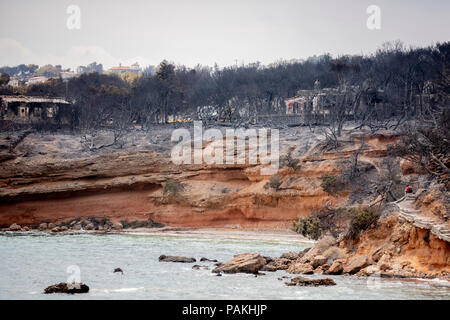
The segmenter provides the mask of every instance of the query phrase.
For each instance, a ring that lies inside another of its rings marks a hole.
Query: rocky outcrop
[[[343,272],[343,268],[344,260],[342,259],[337,259],[339,260],[335,260],[325,273],[327,274],[334,275],[338,275],[342,273]]]
[[[315,246],[300,258],[296,260],[287,260],[287,272],[297,274],[309,274],[352,275],[369,276],[377,274],[382,277],[397,277],[401,278],[410,277],[432,278],[437,277],[450,280],[450,243],[440,239],[427,229],[420,228],[394,213],[378,220],[377,225],[363,231],[355,238],[342,237],[339,241],[324,242],[319,241]],[[332,256],[327,257],[328,253]]]
[[[296,277],[292,279],[290,280],[292,281],[284,283],[288,286],[331,286],[336,285],[335,281],[334,280],[329,278],[321,279],[309,279],[302,277]]]
[[[15,223],[14,222],[11,226],[10,224],[9,230],[12,231],[21,231],[21,226]]]
[[[314,269],[310,264],[306,263],[296,262],[298,263],[293,263],[288,267],[287,272],[295,274],[312,274],[314,273]]]
[[[318,255],[314,257],[311,263],[311,265],[314,269],[325,264],[327,262],[328,258],[322,255]]]
[[[118,222],[116,222],[112,224],[111,228],[114,230],[115,230],[119,231],[123,229],[123,227],[122,223]]]
[[[236,255],[230,260],[222,265],[215,268],[212,272],[217,273],[249,273],[256,274],[263,268],[266,263],[266,259],[260,255],[256,253],[244,253]]]
[[[157,259],[161,262],[169,262],[188,263],[193,263],[197,261],[195,260],[197,259],[188,257],[180,256],[170,256],[162,255]]]
[[[348,263],[344,266],[343,271],[345,273],[350,274],[354,274],[358,272],[362,269],[369,265],[369,260],[367,256],[357,256],[355,257],[350,259]]]
[[[60,283],[58,284],[52,285],[44,289],[44,293],[46,294],[61,293],[71,294],[88,293],[90,288],[86,285],[82,283]]]

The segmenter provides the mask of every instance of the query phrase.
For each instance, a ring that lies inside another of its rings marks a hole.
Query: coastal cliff
[[[346,133],[338,148],[327,149],[316,133],[308,142],[303,137],[311,134],[306,128],[285,130],[280,137],[281,156],[289,155],[296,166],[282,163],[275,178],[261,175],[261,165],[173,165],[169,156],[170,143],[167,139],[168,132],[155,143],[158,148],[141,148],[105,151],[97,153],[78,153],[70,140],[71,153],[67,151],[67,136],[46,137],[30,134],[21,141],[14,155],[3,161],[0,170],[0,225],[7,229],[13,224],[20,230],[19,225],[26,228],[37,228],[42,222],[60,231],[90,225],[90,230],[121,230],[125,223],[143,226],[166,225],[171,227],[287,230],[298,217],[307,217],[312,212],[326,208],[345,208],[360,205],[379,206],[381,193],[374,187],[387,172],[394,170],[391,163],[386,170],[387,148],[399,138],[393,132],[373,135],[364,132]],[[325,248],[321,239],[308,254],[274,262],[267,267],[270,271],[281,269],[294,273],[317,273],[397,276],[404,277],[447,277],[450,270],[450,246],[448,240],[449,225],[448,218],[448,194],[432,184],[427,190],[423,189],[409,202],[392,201],[376,224],[372,225],[353,238],[336,237]],[[352,166],[358,169],[359,176],[336,192],[327,192],[323,185],[323,176],[344,176]],[[403,182],[416,186],[423,184],[424,176],[418,167],[406,161],[396,163]],[[166,187],[170,180],[182,185],[177,192],[167,192]],[[400,184],[390,194],[403,195]],[[358,154],[356,167],[354,157]]]
[[[44,137],[51,142],[43,144],[41,136],[29,135],[22,142],[15,159],[4,161],[0,169],[0,225],[7,227],[13,223],[32,226],[42,221],[55,222],[78,217],[105,217],[114,220],[129,220],[150,219],[177,227],[225,227],[287,229],[297,217],[309,214],[313,210],[327,204],[333,205],[344,204],[348,197],[348,192],[343,192],[338,195],[330,195],[322,190],[320,177],[325,174],[332,175],[343,171],[349,164],[351,154],[359,147],[361,136],[352,137],[339,151],[320,152],[295,139],[296,131],[292,131],[281,137],[284,148],[281,153],[289,151],[299,158],[299,167],[294,170],[287,167],[281,168],[278,173],[280,184],[276,190],[267,186],[271,176],[260,175],[261,166],[249,165],[204,165],[176,166],[172,164],[167,153],[150,150],[117,150],[104,154],[86,154],[82,157],[64,157],[64,149],[55,150],[67,137]],[[368,139],[360,161],[369,173],[376,172],[377,164],[386,152],[386,141],[391,141],[393,137],[379,135]],[[164,185],[168,179],[175,179],[184,185],[183,191],[173,195],[164,194]]]

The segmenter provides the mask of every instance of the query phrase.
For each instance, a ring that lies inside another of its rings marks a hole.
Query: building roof
[[[46,78],[44,79],[48,79],[48,77],[44,76],[34,76],[36,77],[32,77],[27,80],[33,80],[42,79]]]
[[[66,104],[71,104],[62,98],[50,98],[34,96],[13,96],[1,95],[0,99],[8,103],[16,102],[33,103],[45,103]]]
[[[132,69],[128,66],[119,66],[115,67],[111,67],[110,70],[127,70]]]

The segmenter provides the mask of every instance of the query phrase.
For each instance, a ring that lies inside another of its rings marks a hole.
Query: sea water
[[[232,274],[219,277],[210,271],[215,267],[213,262],[199,262],[201,256],[225,262],[238,253],[257,252],[264,256],[279,257],[282,253],[290,251],[299,251],[312,245],[294,241],[234,239],[224,236],[212,238],[153,235],[97,235],[91,234],[69,235],[52,235],[44,234],[0,234],[0,299],[356,299],[450,299],[450,286],[448,282],[436,280],[422,281],[410,281],[372,277],[368,278],[352,276],[328,276],[316,275],[304,277],[313,278],[332,277],[338,285],[326,287],[294,287],[285,285],[286,278],[295,276],[282,271],[269,272],[257,277],[250,274]],[[50,285],[71,280],[78,279],[90,287],[89,293],[77,295],[55,294],[43,295],[43,289]],[[159,262],[158,257],[163,254],[168,255],[178,255],[197,258],[197,263],[177,263]],[[194,264],[209,266],[209,270],[192,270]],[[115,268],[122,268],[123,274],[113,272]]]

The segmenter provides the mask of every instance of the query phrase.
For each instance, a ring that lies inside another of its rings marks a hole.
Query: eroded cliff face
[[[299,215],[305,215],[327,203],[331,205],[343,204],[348,198],[344,192],[335,197],[329,195],[322,190],[319,177],[325,174],[333,175],[342,171],[348,166],[350,157],[360,146],[363,137],[365,144],[359,161],[369,169],[376,171],[378,164],[386,154],[386,145],[394,140],[396,136],[380,135],[370,137],[359,135],[351,136],[338,150],[324,152],[315,147],[305,152],[305,146],[296,139],[281,140],[282,154],[288,149],[301,160],[299,169],[281,168],[278,174],[283,181],[278,191],[266,186],[270,177],[261,175],[260,166],[242,165],[213,166],[201,165],[177,166],[172,163],[167,153],[137,151],[69,159],[36,155],[26,157],[22,156],[3,162],[0,169],[0,225],[7,226],[13,223],[24,225],[33,225],[42,221],[55,222],[76,217],[105,217],[115,220],[136,220],[149,218],[172,226],[183,227],[228,227],[286,229]],[[163,194],[164,183],[169,178],[178,180],[184,184],[185,190],[175,195]],[[27,137],[23,143],[33,144],[32,137]]]
[[[344,240],[339,243],[339,246],[347,250],[348,254],[347,261],[359,256],[364,256],[368,258],[368,265],[376,266],[376,268],[369,268],[361,269],[361,274],[380,272],[384,275],[389,276],[427,276],[432,275],[436,276],[445,275],[450,275],[450,243],[441,239],[436,236],[429,230],[421,228],[415,226],[398,215],[393,215],[379,220],[376,227],[363,232],[360,237],[352,241]]]

